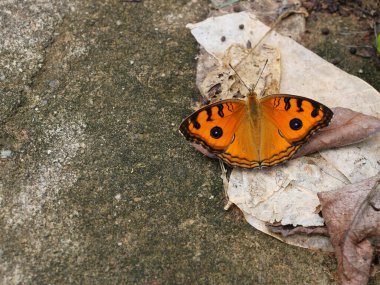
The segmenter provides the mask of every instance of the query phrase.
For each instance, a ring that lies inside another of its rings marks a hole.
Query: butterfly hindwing
[[[232,166],[237,166],[247,168],[254,168],[260,166],[259,155],[259,149],[260,135],[257,129],[253,124],[254,122],[248,118],[250,116],[245,116],[235,132],[235,138],[234,140],[225,151],[216,155],[228,164]]]
[[[285,138],[282,135],[279,131],[278,127],[269,120],[263,119],[261,121],[261,125],[260,148],[260,166],[270,166],[278,164],[291,158],[302,145],[293,145]]]

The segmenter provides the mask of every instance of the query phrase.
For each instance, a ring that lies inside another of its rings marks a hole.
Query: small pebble
[[[364,70],[360,69],[359,68],[358,73],[362,74],[364,72],[362,71]]]
[[[222,42],[225,42],[226,41],[226,37],[224,36],[222,36],[221,39]]]
[[[349,10],[346,9],[342,7],[339,7],[339,14],[344,17],[346,17],[350,15],[350,14]]]
[[[328,10],[330,13],[334,13],[338,11],[339,9],[339,5],[335,4],[336,3],[332,3],[328,5]]]
[[[11,157],[12,153],[12,151],[10,150],[1,150],[0,152],[0,156],[2,159]]]
[[[342,61],[338,58],[333,58],[335,59],[332,59],[331,63],[335,65],[339,64],[340,61]]]
[[[357,50],[355,47],[351,47],[350,46],[349,51],[351,54],[356,54]]]
[[[376,10],[372,10],[371,9],[370,14],[372,17],[376,17],[379,16],[379,12]]]
[[[321,32],[323,35],[328,35],[330,32],[331,31],[327,28],[323,28],[322,27]]]
[[[243,30],[244,28],[244,24],[240,24],[239,27],[240,30]]]
[[[240,6],[235,6],[234,5],[233,10],[235,13],[243,11],[242,10]]]

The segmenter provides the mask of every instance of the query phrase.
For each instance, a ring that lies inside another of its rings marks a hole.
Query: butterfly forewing
[[[183,121],[180,126],[180,132],[189,140],[200,144],[207,148],[211,153],[219,153],[225,151],[235,138],[235,131],[241,123],[243,118],[246,104],[240,100],[226,100],[206,106],[195,112]]]
[[[277,133],[290,144],[294,146],[304,144],[309,138],[313,134],[319,129],[328,125],[334,113],[329,108],[322,104],[313,100],[304,97],[291,95],[271,95],[261,100],[260,103],[262,110],[262,124],[265,126],[264,129],[269,125],[274,125],[277,130]],[[264,136],[263,141],[269,141]],[[265,133],[270,135],[273,131]],[[280,147],[278,151],[282,151]]]

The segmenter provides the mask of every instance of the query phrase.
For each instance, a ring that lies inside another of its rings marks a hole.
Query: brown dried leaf
[[[331,241],[335,249],[338,262],[338,269],[339,275],[343,284],[366,284],[370,274],[370,269],[373,256],[373,249],[368,238],[376,236],[380,236],[380,212],[377,207],[380,203],[380,174],[374,177],[355,184],[348,185],[338,190],[318,193],[319,198],[322,206],[322,212],[330,235]]]
[[[341,147],[359,142],[372,135],[380,131],[380,119],[376,117],[366,115],[346,108],[337,107],[332,109],[334,113],[334,116],[329,126],[320,130],[316,135],[312,137],[310,141],[302,147],[294,157],[294,158],[309,154],[318,151],[331,148]]]
[[[249,91],[254,87],[258,94],[262,96],[279,93],[279,88],[281,76],[280,55],[279,50],[265,45],[260,46],[256,51],[237,44],[229,47],[223,56],[221,65],[217,66],[213,60],[209,61],[212,58],[203,58],[207,61],[199,71],[199,78],[204,80],[197,84],[205,101],[214,102],[221,100],[235,98],[241,99],[248,96]],[[266,69],[262,69],[267,62]],[[210,66],[214,69],[209,70],[208,66]]]
[[[357,46],[355,55],[365,58],[372,58],[370,57],[375,56],[376,52],[374,48],[372,47],[358,47]]]
[[[291,225],[287,225],[277,224],[279,225],[271,224],[267,224],[268,229],[272,232],[277,234],[281,234],[281,236],[286,237],[299,234],[308,235],[319,235],[328,236],[328,232],[326,227],[324,226],[319,226],[307,227],[299,226],[295,227]]]

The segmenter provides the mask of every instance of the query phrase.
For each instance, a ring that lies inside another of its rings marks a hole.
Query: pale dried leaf
[[[376,135],[367,140],[355,145],[321,152],[322,157],[318,156],[311,159],[305,157],[265,170],[251,170],[233,169],[230,179],[230,184],[228,193],[232,202],[238,205],[245,215],[247,221],[257,228],[282,240],[302,246],[331,250],[328,240],[324,239],[309,240],[301,236],[285,238],[270,232],[264,224],[271,222],[280,222],[285,225],[319,226],[323,224],[323,219],[318,215],[319,203],[317,196],[317,192],[341,187],[347,184],[369,177],[380,170],[380,166],[377,162],[380,158],[380,136]],[[273,32],[265,40],[265,44],[279,50],[281,55],[281,74],[280,93],[300,95],[314,99],[321,102],[330,107],[341,107],[348,108],[367,115],[380,117],[380,98],[378,92],[362,80],[346,73],[290,39]],[[239,44],[245,46],[248,41],[254,47],[266,33],[269,28],[257,20],[253,14],[242,12],[209,19],[195,25],[191,25],[192,33],[207,52],[217,59],[212,65],[217,68],[223,64],[224,53],[231,44]],[[202,57],[198,65],[198,70],[202,68]],[[238,25],[245,25],[243,30],[238,29]],[[220,39],[224,36],[226,40],[222,43]],[[284,180],[290,182],[283,185]],[[343,128],[343,133],[348,131]],[[201,93],[207,94],[207,90]]]
[[[247,97],[248,93],[255,87],[255,91],[262,96],[278,93],[279,89],[281,72],[280,59],[280,55],[277,49],[264,45],[260,47],[257,51],[238,45],[233,45],[227,49],[222,59],[222,63],[218,66],[214,66],[213,70],[209,71],[202,81],[199,85],[200,90],[204,98],[208,101],[213,102],[226,99]]]
[[[299,159],[290,161],[286,164],[279,165],[274,168],[256,169],[252,170],[242,169],[238,171],[233,171],[230,177],[230,182],[228,192],[230,200],[246,213],[254,216],[260,220],[269,223],[281,222],[283,225],[304,226],[323,226],[324,222],[322,217],[319,214],[319,202],[317,194],[320,189],[329,190],[340,188],[350,182],[338,171],[330,165],[326,164],[325,160],[319,157],[303,157]]]

